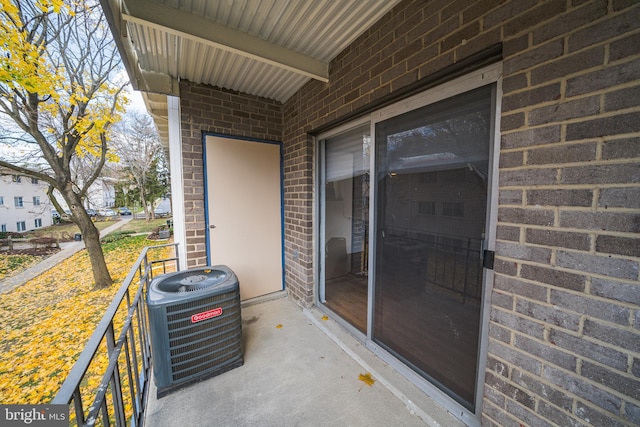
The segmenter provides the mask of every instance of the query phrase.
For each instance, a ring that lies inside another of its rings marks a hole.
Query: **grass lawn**
[[[89,260],[86,250],[82,250],[34,279],[11,291],[0,295],[0,396],[3,404],[48,404],[57,392],[104,312],[143,248],[155,244],[144,236],[130,236],[103,245],[106,261],[115,284],[105,289],[94,289]],[[152,252],[151,256],[156,259],[168,257],[171,248],[163,248],[158,251]],[[100,378],[89,379],[90,386],[96,385]]]
[[[46,255],[37,256],[22,254],[8,254],[4,252],[0,252],[0,281],[17,274],[23,270],[37,263],[46,257]],[[65,223],[42,228],[36,231],[31,231],[26,233],[26,238],[32,238],[38,236],[53,237],[59,239],[60,241],[73,240],[74,234],[80,232],[79,228],[73,223]],[[157,230],[158,228],[167,224],[167,218],[153,220],[148,222],[143,219],[133,219],[109,235],[117,235],[143,233],[151,233]],[[114,223],[114,221],[100,221],[94,223],[100,231]],[[149,242],[148,245],[154,245],[157,243]]]
[[[54,252],[38,252],[35,254],[15,253],[11,255],[3,250],[0,254],[0,281],[17,274],[29,267],[39,262]],[[71,241],[76,233],[80,232],[79,228],[73,223],[64,223],[26,232],[24,237],[27,239],[38,237],[52,237],[61,241]],[[103,221],[94,223],[99,231],[113,224],[113,221]]]

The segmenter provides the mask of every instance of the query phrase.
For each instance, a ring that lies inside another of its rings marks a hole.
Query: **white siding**
[[[4,202],[0,207],[0,225],[6,224],[6,230],[9,232],[16,232],[18,222],[24,221],[26,230],[32,230],[36,228],[36,219],[41,219],[42,227],[46,227],[52,225],[52,218],[51,211],[53,207],[46,194],[47,184],[40,182],[34,185],[30,177],[22,176],[20,182],[14,182],[11,174],[7,175],[0,175],[0,197]],[[15,197],[22,197],[23,207],[15,207]],[[39,197],[40,205],[34,205],[33,201],[35,197]]]

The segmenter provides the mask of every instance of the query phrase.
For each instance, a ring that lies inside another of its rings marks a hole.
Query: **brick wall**
[[[640,215],[639,211],[640,187],[640,9],[637,2],[595,1],[575,5],[561,1],[533,8],[513,20],[521,25],[504,24],[504,87],[500,171],[501,195],[497,251],[500,259],[495,277],[486,385],[485,418],[487,424],[507,425],[515,418],[527,425],[637,425],[640,421],[640,309],[640,285],[638,278]],[[506,6],[487,14],[487,20]]]
[[[285,196],[287,285],[290,293],[304,305],[313,302],[313,142],[307,133],[398,91],[496,43],[503,43],[504,68],[497,261],[490,324],[489,352],[482,422],[486,425],[608,425],[640,425],[640,283],[638,278],[640,213],[640,3],[632,0],[470,1],[404,1],[332,61],[330,83],[311,82],[284,104]]]
[[[313,259],[314,145],[309,132],[371,104],[495,44],[503,43],[504,69],[496,273],[493,293],[483,418],[484,425],[640,425],[640,282],[638,278],[640,211],[640,3],[628,0],[592,1],[567,0],[459,1],[404,1],[332,61],[330,83],[311,82],[283,105],[273,101],[185,82],[181,84],[182,127],[188,267],[205,265],[204,191],[202,161],[202,131],[283,141],[284,154],[286,283],[289,294],[303,305],[312,305],[315,288]]]
[[[205,240],[206,236],[204,205],[203,134],[212,133],[277,141],[282,140],[282,105],[276,101],[188,82],[183,80],[180,85],[181,128],[183,165],[183,179],[185,210],[185,221],[187,252],[187,268],[207,265]]]

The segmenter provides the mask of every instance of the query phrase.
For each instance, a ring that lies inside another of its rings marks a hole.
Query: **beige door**
[[[225,264],[236,273],[240,282],[241,299],[245,300],[278,291],[283,288],[282,233],[281,158],[279,144],[267,143],[212,136],[206,136],[206,168],[209,260],[212,265]]]

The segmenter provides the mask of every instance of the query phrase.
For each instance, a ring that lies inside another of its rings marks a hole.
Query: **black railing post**
[[[115,363],[114,371],[112,374],[112,393],[114,410],[114,414],[116,418],[116,426],[126,426],[122,393],[122,387],[118,364]],[[115,351],[116,346],[113,325],[113,321],[111,321],[107,330],[106,336],[109,361],[111,361],[119,356]]]
[[[77,423],[79,425],[84,425],[85,421],[84,413],[83,409],[81,393],[79,383],[73,394],[73,400]]]
[[[107,427],[111,425],[109,417],[108,408],[106,400],[107,399],[103,400],[102,399],[101,410],[103,422],[103,425]]]
[[[129,339],[128,341],[131,348],[131,362],[133,369],[133,373],[129,372],[132,391],[132,401],[134,405],[134,410],[136,421],[137,419],[136,425],[139,425],[139,418],[142,402],[141,398],[143,394],[141,387],[139,375],[138,362],[136,347],[135,333],[133,326],[129,330]],[[136,306],[136,314],[138,310]],[[126,357],[129,357],[128,353]],[[131,377],[133,374],[133,380]]]
[[[157,261],[149,261],[148,254],[150,247],[144,249],[122,284],[78,359],[68,375],[52,403],[59,404],[73,405],[77,426],[92,426],[101,421],[104,426],[116,425],[121,426],[131,425],[140,426],[143,421],[150,377],[151,359],[150,340],[148,334],[148,321],[144,307],[146,290],[153,276],[152,265],[157,262],[163,262],[163,272],[167,271],[167,263],[174,262],[177,269],[180,265],[177,253],[177,243],[153,247],[153,249],[172,246],[174,253],[173,257]],[[92,370],[91,375],[100,375],[102,379],[99,386],[94,390],[88,390],[86,398],[92,402],[85,413],[81,384],[86,387],[86,377],[96,357],[104,355],[103,344],[106,341],[109,364],[102,371]],[[114,319],[122,309],[127,311],[121,330],[116,334]],[[128,420],[124,394],[131,395],[132,417]],[[107,396],[110,387],[113,401],[113,420],[109,412],[110,404]],[[121,363],[127,363],[122,367],[128,376],[128,381],[121,378]],[[124,359],[120,358],[124,346]],[[123,389],[123,384],[128,387],[128,391]],[[139,335],[136,341],[136,328]],[[137,288],[132,287],[137,281]]]

